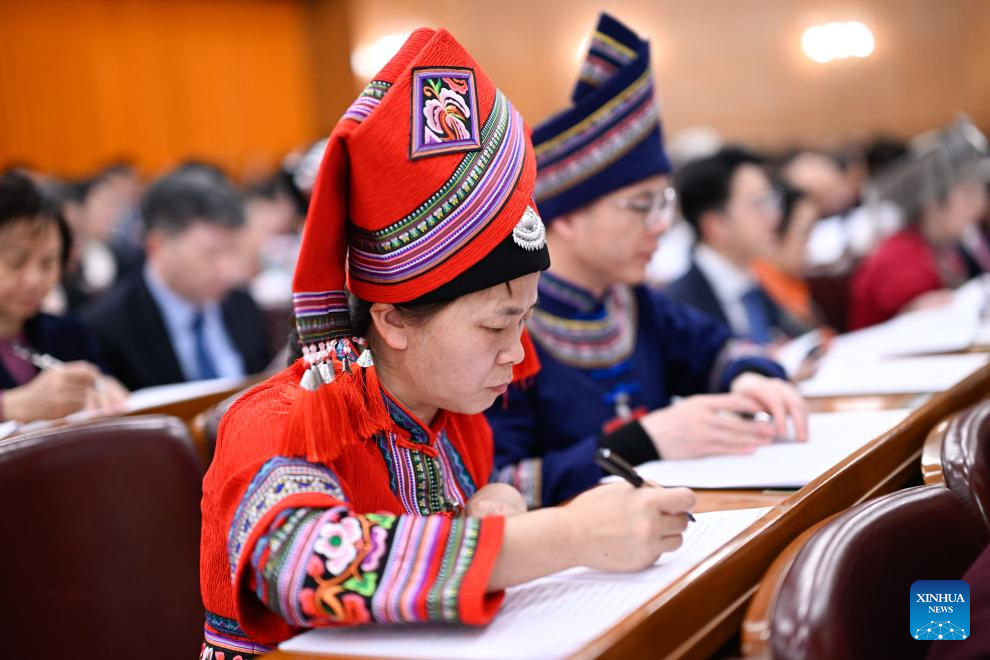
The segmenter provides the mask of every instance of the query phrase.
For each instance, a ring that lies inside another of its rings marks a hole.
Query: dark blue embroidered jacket
[[[620,397],[627,400],[632,413],[651,411],[669,405],[672,397],[726,391],[734,378],[745,371],[756,371],[772,377],[786,377],[783,369],[756,347],[748,347],[734,340],[727,327],[711,317],[641,286],[626,290],[628,299],[634,301],[628,319],[635,329],[634,348],[627,358],[605,368],[581,368],[564,364],[548,348],[547,338],[529,324],[543,369],[527,389],[513,388],[486,413],[494,433],[496,478],[519,488],[532,506],[555,504],[597,484],[603,475],[593,459],[605,426],[615,419]],[[560,319],[591,320],[608,315],[605,303],[551,275],[544,274],[540,286],[539,310]]]

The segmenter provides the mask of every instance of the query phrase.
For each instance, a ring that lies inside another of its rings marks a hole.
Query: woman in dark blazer
[[[41,302],[57,283],[68,256],[71,239],[68,229],[56,206],[46,199],[28,177],[15,171],[0,176],[0,419],[22,421],[59,418],[81,410],[106,407],[122,402],[127,391],[115,380],[102,374],[97,366],[100,362],[95,341],[77,321],[40,313]],[[37,364],[45,354],[63,363],[40,371]]]

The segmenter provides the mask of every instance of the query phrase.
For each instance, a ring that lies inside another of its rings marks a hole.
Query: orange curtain
[[[187,157],[210,159],[238,173],[275,165],[286,151],[315,139],[324,127],[317,125],[306,4],[287,0],[0,0],[0,166],[18,163],[66,176],[81,175],[113,159],[128,158],[150,175]]]

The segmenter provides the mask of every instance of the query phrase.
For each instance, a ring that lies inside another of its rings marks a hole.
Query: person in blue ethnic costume
[[[675,216],[676,195],[668,184],[670,164],[665,152],[649,61],[649,44],[606,13],[600,18],[572,98],[572,106],[538,126],[533,133],[538,169],[535,199],[547,227],[552,266],[540,279],[538,305],[527,325],[543,368],[528,387],[511,391],[487,411],[496,446],[496,479],[519,488],[531,508],[559,503],[598,483],[604,472],[593,462],[597,447],[606,446],[633,463],[727,453],[747,453],[786,434],[805,440],[807,417],[805,403],[764,348],[735,339],[722,323],[643,286],[646,265]],[[685,397],[672,406],[672,397]]]

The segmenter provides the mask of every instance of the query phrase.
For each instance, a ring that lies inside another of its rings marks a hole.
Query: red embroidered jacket
[[[486,586],[501,544],[503,518],[472,519],[459,515],[468,498],[487,482],[493,467],[492,435],[483,415],[459,415],[442,411],[428,428],[384,392],[385,403],[395,424],[391,431],[349,447],[329,466],[278,455],[275,449],[303,368],[301,360],[243,396],[225,416],[220,426],[216,455],[204,480],[201,585],[207,616],[203,657],[249,658],[307,627],[377,623],[438,621],[483,624],[491,620],[501,602],[501,594],[486,595]]]

